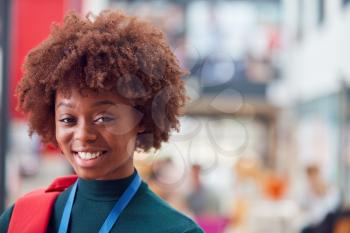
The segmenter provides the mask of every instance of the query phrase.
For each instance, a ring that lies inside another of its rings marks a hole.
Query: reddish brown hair
[[[56,90],[69,92],[72,87],[82,89],[86,88],[98,91],[110,90],[132,101],[137,109],[144,115],[141,122],[146,132],[138,136],[137,147],[146,151],[152,147],[158,149],[163,141],[167,141],[171,130],[178,129],[178,123],[179,109],[185,104],[186,98],[184,84],[181,78],[185,73],[180,67],[176,58],[170,49],[163,33],[149,23],[123,13],[119,11],[104,11],[92,20],[88,16],[82,19],[75,11],[67,14],[62,25],[54,24],[51,33],[48,38],[29,52],[24,63],[24,75],[17,88],[18,108],[29,116],[29,134],[37,133],[43,142],[56,144],[54,110]]]

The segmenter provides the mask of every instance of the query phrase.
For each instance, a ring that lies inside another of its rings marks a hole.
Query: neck
[[[126,178],[130,176],[134,173],[134,167],[131,167],[127,169],[122,171],[118,171],[118,173],[113,174],[105,176],[105,177],[98,178],[95,180],[114,180]]]
[[[111,180],[122,179],[131,176],[134,172],[135,170],[133,162],[133,158],[131,157],[122,165],[118,167],[114,170],[102,177],[95,178],[95,180]]]
[[[134,171],[130,176],[123,178],[111,180],[88,180],[81,178],[79,178],[78,189],[78,193],[81,195],[90,199],[97,200],[114,200],[118,198],[125,190],[131,182],[137,173],[135,169]]]

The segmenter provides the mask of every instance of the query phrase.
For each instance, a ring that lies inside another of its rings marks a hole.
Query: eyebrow
[[[57,109],[62,106],[70,108],[73,108],[73,105],[68,103],[60,102],[62,103],[60,103],[56,106],[56,110]]]
[[[109,100],[103,100],[95,102],[92,106],[94,107],[102,105],[117,105],[115,103]]]
[[[115,103],[109,100],[100,100],[102,101],[98,101],[94,103],[93,104],[92,106],[94,107],[104,105],[116,105]],[[73,108],[73,105],[69,103],[61,102],[56,106],[56,110],[57,109],[60,107],[65,106],[63,107]]]

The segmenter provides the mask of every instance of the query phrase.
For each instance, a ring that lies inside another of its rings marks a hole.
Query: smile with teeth
[[[94,159],[102,155],[104,153],[102,152],[76,152],[75,154],[80,158],[84,160],[89,160]]]

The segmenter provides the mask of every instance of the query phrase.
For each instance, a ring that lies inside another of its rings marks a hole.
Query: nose
[[[78,124],[76,130],[75,129],[74,139],[77,140],[78,140],[83,143],[90,143],[94,142],[97,138],[97,134],[92,125],[91,125],[86,122],[81,122],[83,123]]]

